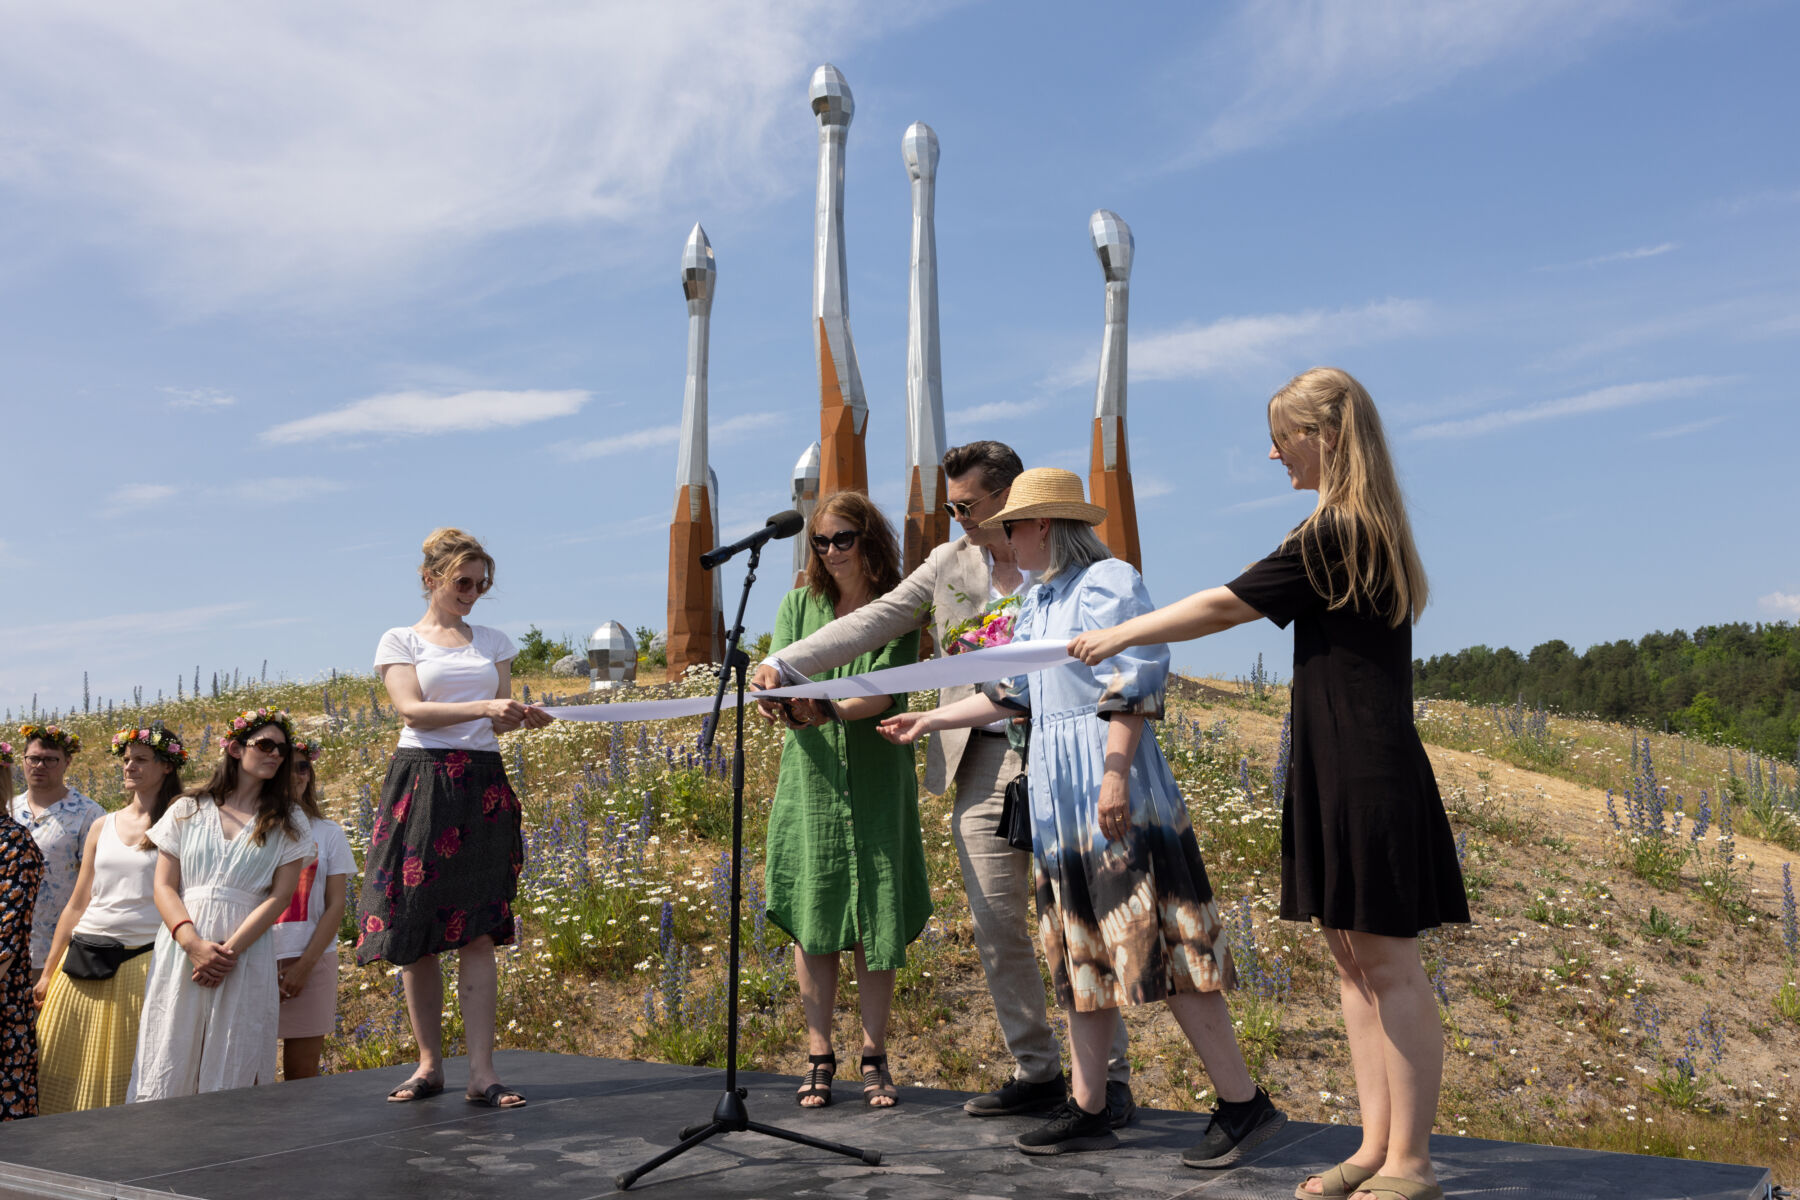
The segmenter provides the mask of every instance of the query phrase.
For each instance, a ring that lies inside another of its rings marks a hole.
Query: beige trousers
[[[1062,1069],[1060,1053],[1047,1017],[1046,990],[1040,971],[1031,907],[1035,885],[1033,857],[995,835],[1007,783],[1022,769],[1021,759],[1004,739],[972,732],[957,770],[953,820],[954,836],[974,928],[975,942],[1007,1047],[1017,1062],[1015,1078],[1037,1083],[1055,1077]],[[1128,1082],[1127,1031],[1122,1019],[1117,1024],[1108,1065],[1108,1081]]]

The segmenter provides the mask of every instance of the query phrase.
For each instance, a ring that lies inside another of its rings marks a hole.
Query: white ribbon
[[[1011,643],[868,673],[750,693],[747,699],[782,698],[840,699],[936,689],[996,681],[1074,661],[1067,653],[1067,641],[1037,640]],[[714,702],[710,697],[689,698],[547,708],[543,710],[559,720],[611,723],[670,719],[709,713]],[[736,705],[735,691],[727,691],[723,703],[727,709]]]

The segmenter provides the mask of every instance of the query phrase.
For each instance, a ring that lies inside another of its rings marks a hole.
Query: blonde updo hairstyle
[[[1404,500],[1377,411],[1366,389],[1348,373],[1336,368],[1318,366],[1295,377],[1268,401],[1269,435],[1277,448],[1284,450],[1297,435],[1317,440],[1320,448],[1319,498],[1314,512],[1289,535],[1288,544],[1299,543],[1310,581],[1328,598],[1331,609],[1365,604],[1377,610],[1394,627],[1418,618],[1428,599],[1428,581],[1414,542]],[[1347,586],[1340,595],[1320,554],[1320,521],[1329,519],[1345,560]]]
[[[495,574],[495,562],[476,538],[461,529],[443,526],[433,531],[422,543],[423,559],[419,571],[423,590],[428,597],[435,582],[451,577],[462,565],[477,560],[483,563],[490,588]]]

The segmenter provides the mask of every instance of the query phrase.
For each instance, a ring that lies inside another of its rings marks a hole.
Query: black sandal
[[[874,1108],[892,1108],[898,1103],[898,1091],[887,1068],[887,1054],[863,1055],[860,1061],[865,1103]],[[892,1102],[884,1105],[876,1104],[875,1100],[882,1097],[888,1097]]]
[[[444,1089],[442,1081],[435,1081],[423,1076],[416,1076],[409,1079],[391,1091],[388,1095],[389,1102],[404,1103],[428,1098],[442,1093]]]
[[[802,1078],[802,1085],[797,1094],[797,1103],[801,1108],[814,1109],[826,1107],[832,1103],[832,1082],[835,1077],[837,1061],[834,1053],[808,1055],[809,1069]],[[806,1104],[807,1100],[814,1097],[822,1098],[818,1104]]]

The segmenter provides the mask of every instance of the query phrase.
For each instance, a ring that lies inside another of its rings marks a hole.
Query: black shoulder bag
[[[76,979],[101,980],[112,978],[123,963],[153,949],[154,942],[138,947],[127,947],[116,939],[100,935],[78,933],[73,935],[62,960],[61,968],[64,974]]]

